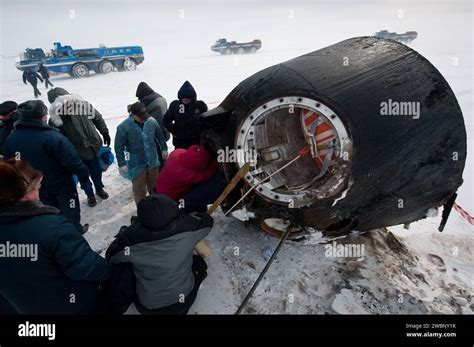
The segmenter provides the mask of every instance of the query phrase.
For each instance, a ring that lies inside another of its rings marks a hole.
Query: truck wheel
[[[123,64],[123,67],[125,71],[132,71],[136,70],[136,64],[134,60],[129,58],[125,59],[125,60]]]
[[[225,48],[227,49],[223,50],[223,54],[226,55],[230,55],[232,52],[230,48]]]
[[[103,60],[99,65],[99,71],[103,74],[107,74],[113,71],[114,70],[114,66],[110,61],[106,60]]]
[[[244,48],[243,47],[239,47],[236,51],[236,54],[244,54],[245,52]]]
[[[257,50],[255,46],[252,46],[249,51],[251,52],[249,53],[256,53]]]
[[[89,74],[89,69],[86,64],[80,63],[76,63],[72,68],[72,75],[73,73],[74,77],[79,78],[87,77]]]

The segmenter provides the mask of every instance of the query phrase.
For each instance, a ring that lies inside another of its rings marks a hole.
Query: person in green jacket
[[[88,167],[93,186],[89,178],[85,181],[81,181],[81,186],[88,198],[88,204],[92,207],[96,205],[97,201],[94,194],[93,184],[97,194],[101,199],[106,199],[110,196],[104,189],[104,185],[102,179],[102,171],[98,157],[98,153],[103,144],[110,146],[111,139],[109,135],[109,131],[101,114],[88,102],[78,95],[70,94],[67,90],[58,87],[48,91],[48,99],[51,104],[49,111],[50,119],[50,125],[59,129],[71,142],[75,147],[84,163]],[[103,136],[103,142],[99,134],[99,133]]]

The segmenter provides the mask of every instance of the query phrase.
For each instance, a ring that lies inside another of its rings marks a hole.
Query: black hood
[[[137,210],[140,222],[144,227],[155,230],[164,228],[167,226],[179,216],[179,208],[175,201],[163,194],[157,194],[148,196],[139,202]]]
[[[137,88],[136,93],[136,97],[140,99],[141,99],[149,95],[150,94],[155,93],[153,89],[146,83],[144,82],[140,82]]]
[[[67,95],[69,94],[69,92],[62,88],[58,87],[48,91],[47,96],[48,94],[48,101],[52,104],[58,96]]]
[[[194,88],[189,81],[186,81],[181,87],[178,92],[178,100],[182,100],[184,98],[188,98],[195,102],[197,98],[197,96],[196,92]]]

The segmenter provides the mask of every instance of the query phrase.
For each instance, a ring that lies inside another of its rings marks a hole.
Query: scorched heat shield
[[[462,113],[455,96],[445,79],[429,61],[410,48],[395,41],[370,37],[359,37],[349,39],[263,70],[242,81],[217,108],[203,115],[202,124],[207,128],[203,140],[216,151],[232,149],[256,154],[256,159],[240,184],[227,198],[223,206],[224,211],[232,206],[251,186],[256,188],[241,202],[247,209],[256,213],[257,220],[279,217],[300,225],[308,225],[327,232],[356,229],[362,231],[415,221],[426,217],[428,209],[440,207],[455,193],[462,182],[462,174],[466,157],[466,133]],[[246,161],[239,156],[239,161],[222,163],[228,181]],[[297,155],[304,147],[311,151],[280,172],[273,174]]]

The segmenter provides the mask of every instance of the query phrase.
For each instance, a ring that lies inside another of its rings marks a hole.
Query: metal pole
[[[274,259],[280,250],[284,242],[287,238],[290,233],[291,225],[286,229],[286,230],[281,239],[277,247],[270,258],[256,281],[236,312],[237,313],[234,314],[239,315],[245,307],[249,300],[252,295],[256,289],[262,279],[271,265]]]

